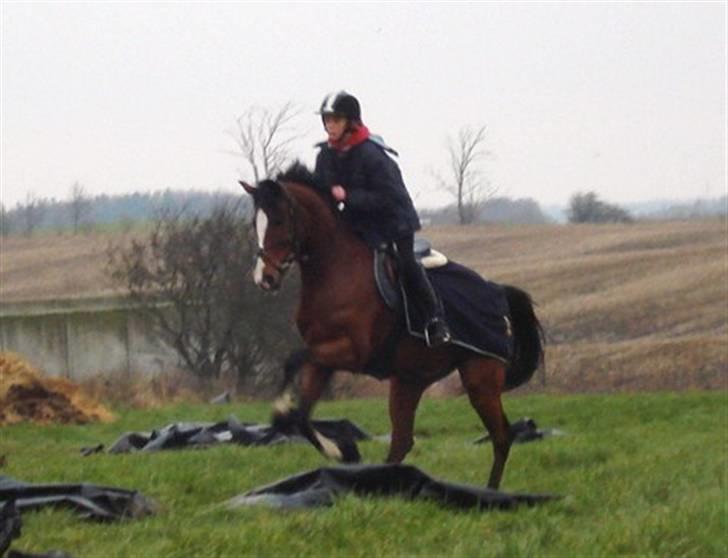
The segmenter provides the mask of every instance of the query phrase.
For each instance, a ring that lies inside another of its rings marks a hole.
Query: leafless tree
[[[272,109],[256,106],[250,108],[236,119],[237,129],[231,133],[238,145],[239,151],[235,153],[242,156],[252,171],[253,178],[256,183],[262,179],[276,175],[282,170],[287,161],[291,159],[290,147],[292,143],[303,135],[296,132],[293,123],[300,113],[292,102],[288,102],[277,109]]]
[[[47,205],[46,200],[39,198],[32,192],[27,192],[25,203],[19,206],[20,214],[22,215],[23,231],[26,236],[32,236],[33,232],[42,222],[44,218]]]
[[[483,174],[480,165],[489,153],[484,148],[486,126],[482,126],[476,129],[466,126],[459,130],[457,139],[448,139],[448,172],[446,176],[435,174],[439,186],[451,194],[455,199],[457,204],[459,224],[467,224],[474,222],[477,217],[481,204],[494,194],[496,190]]]
[[[72,185],[70,202],[68,206],[73,227],[74,234],[78,234],[81,225],[85,223],[91,211],[91,201],[82,185],[77,182]]]
[[[294,343],[297,335],[290,319],[295,302],[295,289],[284,289],[273,300],[264,296],[251,279],[253,260],[250,226],[244,218],[244,204],[239,200],[220,203],[208,218],[181,213],[159,214],[150,233],[126,246],[111,246],[108,251],[109,270],[113,278],[129,291],[131,298],[156,327],[159,337],[174,348],[188,369],[203,378],[235,377],[241,383],[257,390],[269,388],[280,380],[281,358]]]

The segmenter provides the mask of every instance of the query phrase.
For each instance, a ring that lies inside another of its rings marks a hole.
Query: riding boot
[[[417,264],[419,279],[419,285],[415,288],[419,294],[419,300],[425,301],[425,308],[427,309],[424,333],[426,342],[429,348],[436,347],[448,343],[451,339],[449,328],[444,318],[444,312],[441,304],[433,288],[425,271],[421,265]]]
[[[421,303],[425,316],[424,336],[428,347],[436,347],[451,341],[451,335],[448,327],[444,319],[444,311],[424,269],[415,259],[413,251],[413,237],[409,236],[398,240],[396,244],[400,268],[405,284],[410,290],[416,300]]]

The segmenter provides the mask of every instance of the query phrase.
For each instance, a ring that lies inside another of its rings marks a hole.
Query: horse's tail
[[[506,374],[506,390],[513,389],[529,381],[537,369],[544,362],[543,329],[534,311],[534,305],[529,294],[521,289],[508,285],[503,285],[510,310],[510,317],[514,340],[513,355]]]

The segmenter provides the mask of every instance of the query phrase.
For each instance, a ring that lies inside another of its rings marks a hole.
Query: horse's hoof
[[[300,414],[293,410],[283,413],[276,411],[273,414],[271,418],[271,425],[273,429],[280,432],[289,434],[297,431],[301,420]]]
[[[361,456],[359,452],[358,448],[356,444],[353,440],[345,440],[341,441],[337,440],[337,444],[341,452],[341,461],[344,463],[361,463]]]

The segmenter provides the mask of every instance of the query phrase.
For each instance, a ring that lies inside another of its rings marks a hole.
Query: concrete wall
[[[173,350],[159,343],[153,333],[150,323],[124,299],[105,298],[37,303],[0,304],[0,351],[10,351],[20,353],[35,367],[50,375],[80,380],[97,375],[142,373],[153,374],[178,367],[178,358]]]

